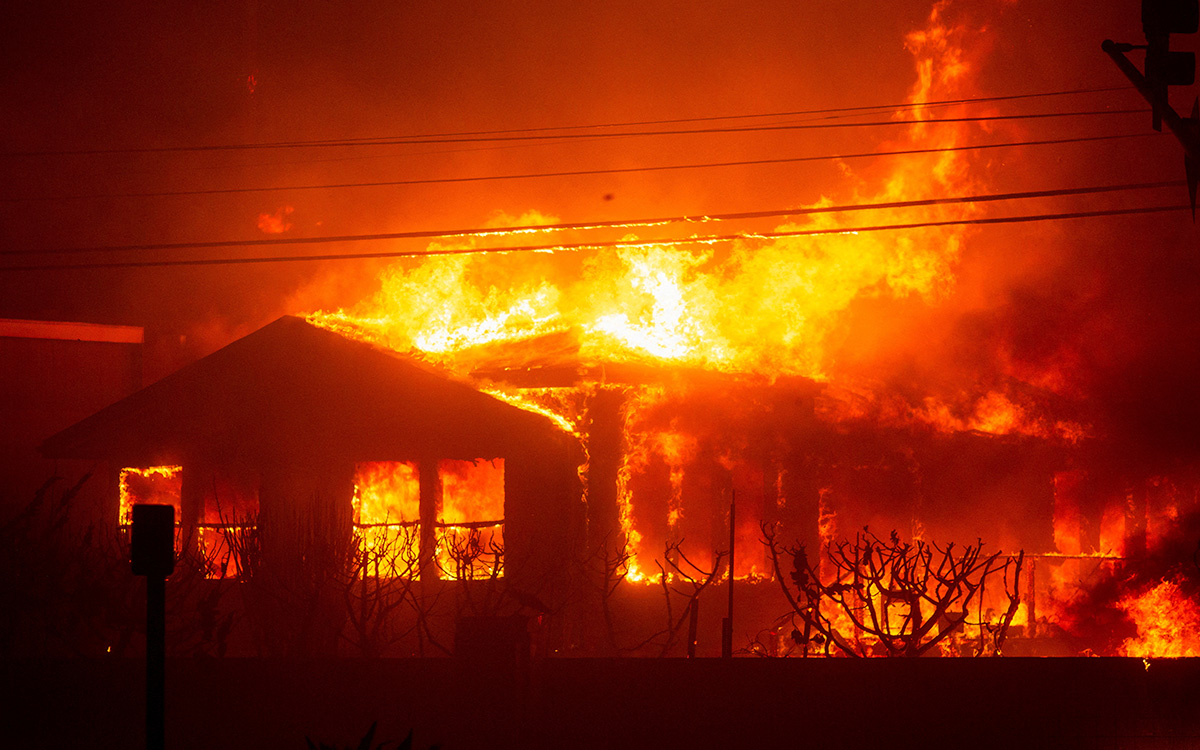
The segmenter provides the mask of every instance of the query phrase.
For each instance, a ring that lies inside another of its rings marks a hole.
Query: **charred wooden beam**
[[[610,388],[600,388],[595,393],[588,408],[589,434],[588,505],[587,512],[590,542],[594,545],[608,541],[616,541],[620,531],[618,513],[618,476],[622,461],[623,419],[622,411],[626,397],[622,390]]]

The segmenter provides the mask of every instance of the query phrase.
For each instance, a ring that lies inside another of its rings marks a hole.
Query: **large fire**
[[[820,230],[804,236],[767,237],[769,227],[739,227],[731,240],[696,242],[660,226],[622,226],[619,248],[500,253],[542,234],[546,245],[575,243],[578,231],[595,240],[603,230],[530,229],[557,221],[536,211],[495,221],[495,232],[431,245],[430,250],[477,251],[398,262],[383,273],[379,293],[352,309],[309,314],[310,323],[438,364],[515,405],[548,415],[595,455],[587,433],[588,407],[602,392],[617,393],[622,440],[616,477],[617,521],[628,557],[623,573],[627,581],[658,581],[655,559],[673,546],[702,571],[716,562],[716,533],[736,492],[739,507],[734,578],[754,580],[771,574],[759,526],[791,501],[784,479],[801,471],[778,457],[798,440],[784,401],[768,394],[795,391],[801,381],[821,386],[811,410],[836,433],[868,423],[874,429],[1029,440],[1066,447],[1091,437],[1091,428],[1050,409],[1038,394],[1053,393],[1065,376],[998,365],[1001,371],[950,376],[921,393],[892,391],[871,364],[923,346],[923,340],[863,340],[850,321],[875,305],[934,309],[956,294],[956,271],[974,231],[961,225],[923,226],[900,232],[853,232],[841,213],[805,213],[772,229],[777,233]],[[887,174],[847,175],[851,186],[838,202],[883,203],[987,192],[991,165],[955,148],[983,132],[981,123],[930,123],[924,103],[972,97],[978,56],[986,53],[977,29],[948,21],[945,3],[937,4],[925,29],[906,37],[917,71],[907,107],[894,116],[909,123],[892,147],[934,150],[893,161]],[[441,465],[436,559],[446,577],[486,577],[499,573],[504,515],[502,466],[482,461]],[[1083,584],[1083,558],[1117,559],[1130,552],[1124,496],[1107,503],[1099,529],[1083,529],[1073,492],[1079,476],[1059,472],[1054,489],[1053,546],[1029,568],[1030,593],[1015,622],[1030,631]],[[354,514],[366,538],[381,545],[386,534],[426,520],[421,511],[418,474],[411,464],[359,466]],[[1127,606],[1140,634],[1122,647],[1128,654],[1177,655],[1175,636],[1151,625],[1165,598],[1182,596],[1165,582]],[[858,466],[852,481],[814,486],[813,534],[828,542],[840,508],[859,503],[870,467]],[[875,224],[937,222],[985,215],[978,203],[876,210]],[[934,521],[915,515],[904,524],[915,540],[938,533]],[[1012,548],[1020,538],[1005,518],[991,544]],[[962,104],[938,110],[941,115],[980,114],[979,105]],[[473,550],[465,564],[450,549]],[[920,470],[911,493],[922,497]],[[530,373],[555,373],[548,384]]]

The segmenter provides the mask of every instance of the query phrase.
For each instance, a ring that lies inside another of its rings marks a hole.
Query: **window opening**
[[[441,485],[441,495],[437,515],[437,548],[436,557],[440,578],[467,580],[501,577],[503,573],[504,541],[504,461],[498,458],[491,460],[442,460],[437,463]]]

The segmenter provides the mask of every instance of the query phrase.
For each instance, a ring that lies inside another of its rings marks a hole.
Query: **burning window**
[[[367,462],[357,464],[355,468],[353,503],[353,521],[365,570],[370,570],[375,576],[413,577],[418,566],[420,529],[420,497],[419,466],[414,462]]]
[[[119,475],[119,524],[122,531],[128,533],[131,526],[133,508],[135,504],[173,505],[175,512],[175,553],[179,554],[181,547],[181,496],[182,466],[154,466],[139,468],[131,467],[123,468]]]
[[[230,470],[214,471],[211,482],[206,482],[204,499],[197,528],[200,555],[206,567],[206,578],[243,580],[252,575],[258,556],[258,524],[259,502],[257,481],[252,476]]]
[[[183,555],[185,544],[193,552],[198,553],[207,579],[240,579],[248,575],[257,547],[258,492],[256,484],[243,477],[224,472],[215,472],[205,494],[202,508],[198,509],[200,522],[194,527],[183,528],[182,478],[183,466],[128,467],[121,470],[119,480],[119,525],[124,532],[130,529],[133,504],[153,504],[174,506],[176,531],[175,554]]]
[[[443,460],[436,462],[436,482],[429,482],[422,494],[421,467],[435,464],[412,462],[368,462],[356,464],[353,503],[353,519],[364,569],[377,576],[416,577],[423,559],[436,566],[438,577],[449,580],[489,578],[501,575],[503,555],[504,493],[503,459]]]
[[[437,516],[437,561],[442,579],[470,579],[499,577],[502,571],[504,515],[504,465],[502,459],[471,461],[443,460],[437,465],[442,491]]]

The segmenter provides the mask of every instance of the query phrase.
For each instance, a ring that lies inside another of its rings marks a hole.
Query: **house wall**
[[[50,435],[137,390],[142,384],[142,329],[133,327],[0,319],[0,520],[11,516],[31,501],[35,492],[49,477],[62,476],[70,483],[90,470],[99,474],[88,482],[76,505],[81,508],[101,504],[107,497],[101,476],[104,467],[92,461],[57,461],[41,457],[36,447]],[[100,509],[93,506],[87,516],[100,515]]]

